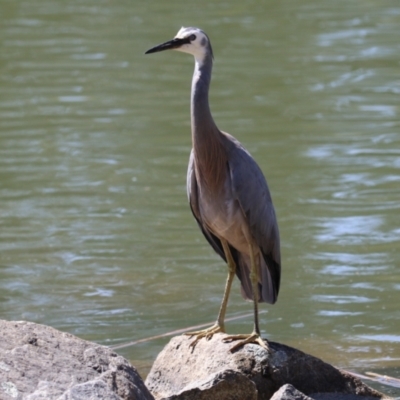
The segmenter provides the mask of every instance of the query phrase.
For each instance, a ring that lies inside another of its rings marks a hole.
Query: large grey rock
[[[385,398],[382,394],[369,387],[353,376],[339,370],[315,357],[306,354],[298,350],[281,344],[270,342],[270,351],[269,355],[260,345],[248,344],[231,354],[229,350],[233,345],[222,341],[225,334],[215,334],[211,340],[200,340],[194,349],[188,345],[194,340],[186,336],[174,337],[158,356],[146,380],[146,385],[157,400],[166,399],[186,400],[209,399],[229,400],[234,399],[270,399],[284,384],[291,384],[299,391],[308,396],[315,393],[328,393],[333,392],[378,398]],[[232,393],[236,393],[245,386],[245,393],[232,398]]]
[[[0,321],[0,400],[16,400],[87,400],[92,399],[103,400],[152,400],[153,396],[148,391],[136,370],[128,361],[110,349],[78,338],[70,334],[61,332],[49,327],[28,322]]]

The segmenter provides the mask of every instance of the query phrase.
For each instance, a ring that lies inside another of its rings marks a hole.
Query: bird
[[[187,333],[190,337],[195,338],[190,345],[194,347],[202,338],[211,339],[215,333],[225,333],[225,317],[233,279],[236,275],[241,283],[241,293],[244,298],[253,302],[254,316],[254,326],[251,334],[238,334],[225,336],[222,341],[236,344],[229,350],[233,352],[248,343],[258,344],[269,352],[268,340],[261,338],[258,313],[258,302],[274,304],[277,300],[280,285],[281,271],[280,239],[277,219],[270,192],[265,178],[259,166],[242,144],[232,136],[218,128],[211,114],[209,102],[209,91],[214,57],[210,39],[203,30],[193,27],[182,27],[173,39],[149,49],[145,54],[174,50],[194,55],[195,65],[191,89],[191,131],[192,145],[187,174],[187,194],[191,210],[203,235],[214,250],[227,264],[228,273],[223,296],[217,319],[214,325],[206,329]]]

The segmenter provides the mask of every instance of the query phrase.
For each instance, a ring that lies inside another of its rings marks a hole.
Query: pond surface
[[[182,25],[203,27],[212,40],[215,60],[210,99],[212,111],[218,126],[238,138],[251,152],[268,178],[281,231],[283,276],[279,300],[275,306],[261,305],[260,320],[263,336],[293,346],[345,369],[400,375],[400,40],[400,4],[396,1],[305,1],[159,2],[82,0],[71,3],[58,0],[36,2],[3,0],[0,10],[0,318],[36,321],[108,346],[120,344],[215,320],[222,296],[227,268],[202,237],[190,212],[185,193],[186,169],[190,147],[189,95],[193,61],[189,55],[172,52],[144,56],[146,49],[172,38]],[[120,349],[145,374],[168,337]],[[228,310],[228,317],[251,313],[251,304],[242,300],[236,279]],[[226,324],[230,333],[251,331],[253,318],[247,317]]]

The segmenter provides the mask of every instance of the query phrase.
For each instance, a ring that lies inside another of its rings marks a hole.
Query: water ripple
[[[364,296],[342,295],[343,296],[337,295],[314,295],[313,294],[312,299],[317,302],[331,303],[338,304],[363,303],[368,303],[377,301],[377,299],[372,299],[368,297]]]
[[[374,240],[382,236],[376,231],[382,226],[383,222],[382,218],[378,216],[372,216],[367,215],[363,216],[351,216],[343,217],[321,218],[315,223],[320,228],[322,232],[316,235],[316,239],[321,242],[328,242],[333,241],[341,243],[350,241],[353,243],[357,243],[368,242],[372,240],[371,233],[374,232]]]

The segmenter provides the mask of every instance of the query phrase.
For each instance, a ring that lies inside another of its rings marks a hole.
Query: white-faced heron
[[[225,331],[224,322],[229,294],[235,273],[240,280],[242,294],[245,299],[253,300],[254,308],[254,328],[251,334],[226,336],[225,341],[240,340],[231,350],[232,351],[247,343],[257,343],[268,350],[268,343],[261,338],[258,317],[258,302],[276,303],[280,284],[280,242],[277,221],[269,190],[263,173],[247,150],[233,136],[219,130],[214,121],[210,111],[208,97],[213,61],[213,54],[209,37],[199,28],[188,27],[180,29],[174,39],[150,49],[145,54],[172,49],[191,54],[195,57],[195,67],[192,84],[191,97],[191,116],[192,146],[187,175],[187,191],[191,210],[203,234],[211,246],[228,263],[228,275],[223,298],[216,323],[209,329],[188,333],[196,337],[193,346],[202,338],[211,338],[214,333]]]

